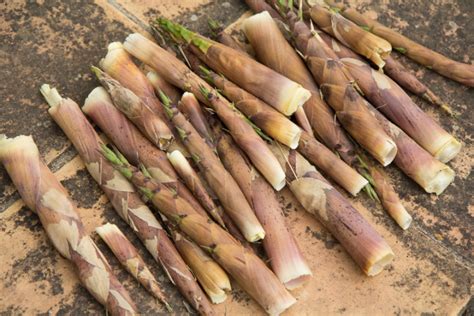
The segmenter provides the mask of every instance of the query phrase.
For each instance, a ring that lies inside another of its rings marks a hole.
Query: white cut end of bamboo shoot
[[[246,225],[245,227],[245,231],[241,231],[247,241],[252,242],[256,242],[264,239],[266,234],[262,226],[260,225],[256,225],[252,226]]]
[[[390,248],[389,249],[382,252],[375,258],[374,258],[373,262],[369,267],[366,273],[368,276],[374,276],[378,274],[383,271],[384,267],[391,263],[394,257],[394,254]]]
[[[293,260],[292,268],[291,270],[287,269],[284,271],[279,271],[277,276],[287,289],[292,290],[300,287],[307,282],[312,278],[312,273],[305,261],[301,258],[302,259],[298,258],[298,260]]]
[[[389,165],[395,158],[397,153],[397,147],[395,143],[390,139],[387,139],[384,144],[382,148],[377,152],[379,153],[378,157],[375,157],[384,167]]]
[[[385,62],[381,55],[376,53],[376,54],[371,55],[369,59],[375,63],[379,69],[383,69],[386,63]]]
[[[158,75],[155,71],[151,70],[146,73],[146,76],[154,88],[157,90],[160,88],[159,83],[160,83],[160,79]]]
[[[288,128],[282,127],[284,128],[276,128],[276,135],[270,135],[283,144],[291,148],[291,149],[295,149],[298,147],[302,131],[296,124],[293,124],[289,125]],[[288,121],[288,123],[293,123],[290,121]]]
[[[293,82],[289,85],[288,85],[280,90],[280,105],[278,109],[282,113],[287,116],[294,114],[298,108],[302,106],[311,96],[311,92],[309,90],[305,89],[300,85]]]
[[[62,102],[62,98],[56,88],[51,88],[48,84],[44,84],[40,87],[40,91],[43,96],[51,108],[53,108],[57,106]]]
[[[455,139],[455,138],[448,134],[449,137],[446,141],[434,155],[435,158],[444,163],[446,163],[455,157],[460,151],[462,146],[460,142]]]
[[[194,102],[198,103],[198,101],[194,94],[190,92],[185,91],[182,96],[181,99],[181,100],[189,98],[193,99],[193,103]]]
[[[290,138],[286,144],[284,143],[282,143],[286,145],[292,149],[296,149],[298,147],[299,143],[300,136],[301,134],[301,130],[299,130],[297,134],[295,134],[293,138]]]
[[[270,178],[265,177],[270,183],[275,190],[278,191],[282,190],[285,187],[286,183],[286,179],[285,175],[283,171],[280,166],[280,168],[276,169],[276,172],[273,172],[273,176]]]
[[[278,305],[275,304],[266,310],[269,315],[272,316],[280,315],[281,314],[297,302],[295,298],[292,295],[290,300],[290,298],[289,298],[284,301],[282,300],[280,300]]]
[[[209,296],[213,304],[219,304],[224,302],[227,298],[227,294],[223,291],[222,291],[218,293],[212,293],[206,292]]]
[[[107,49],[108,49],[106,56],[99,61],[99,66],[106,71],[106,72],[116,64],[116,60],[121,57],[120,56],[120,55],[126,53],[123,46],[121,42],[113,42],[108,45]]]
[[[82,108],[83,112],[88,113],[90,109],[91,111],[93,107],[97,102],[106,102],[112,104],[113,104],[107,92],[104,88],[100,86],[93,89],[85,100],[84,104]]]
[[[351,171],[353,175],[350,177],[354,180],[352,184],[351,188],[346,188],[351,195],[355,196],[369,183],[367,179],[366,179],[354,170],[355,169],[350,168]]]
[[[423,187],[427,193],[435,193],[436,195],[440,195],[447,187],[451,183],[452,183],[455,177],[455,172],[449,167],[445,165],[443,165],[444,167],[439,169],[438,171],[434,177],[429,181],[427,181],[427,185]]]
[[[111,248],[108,241],[107,241],[109,237],[110,236],[114,234],[122,235],[122,234],[119,228],[115,225],[110,223],[107,223],[101,226],[97,227],[96,226],[95,232],[100,236],[102,240],[108,244],[110,248]]]
[[[175,150],[170,153],[167,154],[168,159],[172,165],[177,171],[178,173],[183,174],[189,174],[194,173],[194,171],[188,161],[182,153],[178,150]]]
[[[37,148],[32,137],[32,136],[20,135],[15,137],[9,138],[2,134],[0,136],[0,159],[5,156],[10,155],[16,151],[22,152],[23,155],[29,154],[39,156],[39,153]]]
[[[153,49],[152,42],[139,33],[133,33],[128,36],[123,44],[124,49],[135,57],[142,61],[146,63],[149,58],[152,54]]]
[[[390,214],[390,215],[400,227],[404,230],[408,229],[411,224],[413,220],[411,216],[403,206],[404,205],[399,204],[395,213]]]
[[[249,17],[242,22],[242,30],[246,33],[248,32],[248,28],[252,28],[252,26],[256,24],[259,25],[262,23],[266,23],[271,22],[273,23],[273,19],[270,14],[266,11],[261,11],[263,12],[257,13]]]

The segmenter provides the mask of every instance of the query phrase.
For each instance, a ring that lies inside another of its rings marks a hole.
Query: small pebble
[[[230,8],[231,6],[232,5],[228,2],[224,2],[223,1],[222,6],[226,8]]]
[[[192,20],[193,22],[198,20],[198,19],[197,15],[193,14],[190,18],[191,22]]]

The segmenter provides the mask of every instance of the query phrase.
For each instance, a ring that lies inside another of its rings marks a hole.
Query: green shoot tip
[[[177,130],[180,137],[183,141],[187,138],[187,134],[186,131],[177,126],[176,125],[176,130]]]
[[[161,100],[166,107],[169,107],[171,105],[171,101],[170,99],[163,90],[159,89],[158,88],[158,92],[160,100]]]
[[[219,21],[216,20],[211,18],[208,18],[208,25],[212,32],[217,33],[221,32],[222,30],[222,26]]]
[[[209,69],[203,65],[200,65],[199,67],[200,71],[204,73],[207,76],[209,76],[211,72],[210,69]]]
[[[93,65],[92,65],[90,69],[91,69],[91,70],[96,76],[96,77],[100,79],[100,78],[103,74],[103,71],[99,68]]]
[[[113,149],[113,150],[115,154],[121,162],[123,165],[128,166],[130,165],[128,161],[118,149],[117,147],[113,146],[112,145]]]
[[[406,48],[402,47],[393,47],[395,50],[402,54],[406,54],[407,50]]]
[[[203,85],[199,85],[199,88],[201,93],[205,98],[209,100],[212,96],[211,92]]]
[[[207,53],[207,51],[212,44],[210,41],[202,37],[181,25],[177,23],[175,23],[170,20],[163,18],[157,18],[156,22],[160,27],[162,29],[166,31],[170,34],[174,41],[178,42],[183,41],[187,43],[195,46],[200,49],[203,53]]]
[[[163,107],[168,118],[170,119],[172,118],[174,114],[172,109],[171,106],[171,101],[167,95],[160,89],[158,91],[159,97],[162,102]]]
[[[150,173],[144,164],[140,163],[139,168],[140,170],[146,177],[151,178],[152,178],[151,174]]]
[[[118,166],[122,166],[123,163],[121,161],[114,152],[114,151],[110,149],[107,145],[103,144],[101,144],[101,154],[109,161],[113,164]]]
[[[173,311],[173,309],[169,303],[165,301],[162,301],[162,302],[165,306],[168,312],[172,313]]]

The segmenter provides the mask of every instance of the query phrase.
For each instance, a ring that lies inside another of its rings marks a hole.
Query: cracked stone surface
[[[449,80],[394,53],[410,70],[453,108],[458,115],[456,119],[448,117],[423,100],[413,97],[416,103],[463,143],[463,150],[449,165],[456,171],[456,179],[440,197],[427,194],[394,166],[385,168],[415,222],[405,233],[386,215],[381,207],[363,195],[351,201],[393,248],[396,258],[386,271],[374,278],[365,277],[339,244],[318,222],[305,212],[286,188],[278,195],[290,229],[296,237],[314,275],[313,279],[305,286],[292,292],[299,302],[285,314],[291,315],[336,314],[358,314],[453,315],[472,311],[469,302],[472,288],[474,207],[472,192],[474,185],[472,177],[474,115],[472,110],[473,90]],[[33,135],[43,157],[77,203],[81,216],[88,231],[106,222],[116,223],[137,248],[161,284],[177,314],[189,313],[180,295],[129,228],[118,216],[86,170],[75,150],[47,112],[47,107],[38,90],[42,83],[52,84],[62,93],[81,104],[89,92],[98,84],[89,71],[90,65],[97,64],[104,55],[108,42],[121,41],[131,32],[146,32],[147,21],[159,15],[173,19],[208,36],[207,18],[212,17],[226,26],[232,24],[231,34],[239,36],[237,20],[248,10],[243,1],[172,0],[134,0],[26,1],[15,0],[0,2],[0,81],[0,134],[11,136],[22,134]],[[30,314],[91,314],[104,313],[103,309],[80,284],[71,265],[56,252],[47,238],[37,218],[22,202],[4,169],[0,169],[0,315]],[[414,1],[350,0],[349,4],[429,47],[456,60],[472,64],[474,53],[474,2],[463,0],[418,0]],[[93,234],[115,272],[128,290],[143,314],[158,314],[166,311],[136,281],[124,271],[104,244]],[[233,283],[235,290],[226,302],[215,307],[219,314],[238,315],[263,314],[263,310]]]

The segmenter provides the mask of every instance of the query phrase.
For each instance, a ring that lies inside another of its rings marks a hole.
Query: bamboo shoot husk
[[[80,280],[83,285],[96,300],[105,307],[108,312],[113,315],[136,315],[137,311],[134,303],[126,290],[114,275],[104,256],[87,234],[74,204],[61,184],[40,157],[38,149],[31,136],[19,136],[12,138],[8,138],[4,135],[0,135],[0,162],[2,163],[25,203],[33,212],[37,214],[51,242],[59,253],[74,264]]]
[[[202,286],[203,288],[214,304],[218,304],[224,302],[227,297],[227,292],[231,292],[231,286],[229,278],[225,272],[215,261],[193,242],[189,240],[178,232],[174,231],[172,233],[176,246]]]
[[[412,218],[400,201],[398,194],[394,191],[393,186],[388,182],[388,178],[377,168],[374,167],[370,169],[370,174],[373,180],[376,185],[374,185],[375,190],[381,202],[383,207],[401,228],[404,230],[408,229],[412,222]]]
[[[136,249],[116,225],[108,223],[95,228],[96,232],[112,251],[118,260],[127,271],[149,292],[156,298],[166,305],[169,312],[173,311],[172,310],[165,298],[156,279],[148,268]]]
[[[217,72],[221,73],[240,86],[268,103],[287,116],[291,115],[296,111],[298,107],[302,106],[310,96],[309,92],[298,84],[257,62],[248,56],[224,45],[214,42],[188,30],[180,25],[162,18],[157,21],[161,28],[171,33],[174,37],[185,41],[190,44],[193,52],[207,64]]]
[[[325,7],[319,4],[314,4],[309,10],[311,18],[322,30],[333,36],[350,48],[374,62],[380,69],[384,67],[386,58],[390,55],[392,48],[391,44],[384,39],[364,30],[357,25],[344,17],[337,12],[329,10]]]
[[[232,83],[222,76],[218,75],[212,71],[203,69],[194,65],[193,68],[206,71],[203,75],[219,89],[226,96],[234,103],[236,107],[240,110],[259,127],[264,131],[269,133],[273,131],[282,131],[279,127],[291,124],[289,120],[280,113],[259,99]],[[302,132],[298,142],[298,150],[313,163],[325,173],[350,193],[356,195],[368,182],[354,170],[340,159],[332,152],[314,138],[309,135],[305,132]],[[192,58],[189,58],[193,64]]]
[[[174,103],[180,102],[179,101],[181,97],[181,93],[178,88],[177,88],[170,84],[161,77],[159,75],[156,71],[151,70],[146,73],[146,75],[148,79],[152,85],[156,94],[160,90],[164,92],[171,100]]]
[[[341,61],[354,78],[367,99],[389,119],[403,130],[414,140],[429,152],[437,159],[444,163],[448,162],[458,154],[461,148],[461,143],[457,141],[454,137],[447,132],[436,122],[415,104],[402,88],[387,76],[371,68],[368,64],[356,59],[348,58],[343,58]]]
[[[207,143],[212,147],[213,143],[210,127],[207,123],[198,100],[192,93],[186,92],[182,96],[180,101],[176,103],[170,103],[173,104],[177,104],[179,109],[186,117],[190,121],[194,127]]]
[[[470,87],[474,87],[474,65],[455,61],[426,47],[379,23],[366,17],[355,10],[350,8],[344,8],[341,13],[345,17],[360,26],[366,28],[370,32],[377,35],[391,43],[395,50],[405,55],[411,59],[433,70],[446,77]]]
[[[437,95],[418,79],[396,59],[389,55],[385,60],[386,63],[384,67],[383,72],[391,78],[406,90],[420,97],[433,104],[438,106],[445,112],[454,117],[454,112],[447,103],[443,102]],[[365,61],[365,59],[337,40],[324,32],[317,30],[315,30],[329,47],[336,53],[339,58],[353,58],[361,61]]]
[[[146,196],[156,207],[161,213],[176,224],[180,230],[202,248],[208,251],[217,262],[236,280],[240,287],[259,303],[269,315],[278,315],[293,305],[296,301],[275,276],[259,258],[240,244],[227,232],[217,224],[198,213],[183,199],[179,197],[165,186],[146,176],[128,163],[123,156],[115,154],[109,149],[105,147],[103,151],[104,156]]]
[[[179,132],[182,141],[185,145],[204,176],[212,190],[216,193],[225,211],[237,225],[244,236],[250,243],[264,238],[265,232],[235,180],[233,178],[224,167],[219,159],[184,116],[175,106],[171,105],[164,95],[162,99],[170,120]]]
[[[135,94],[130,90],[121,85],[119,82],[101,70],[95,67],[92,67],[93,71],[110,96],[113,101],[113,104],[133,122],[149,140],[159,148],[166,151],[174,140],[173,134],[164,121]]]
[[[216,20],[212,19],[208,19],[208,25],[212,33],[212,39],[216,41],[237,51],[239,51],[248,54],[248,53],[237,40],[233,39],[235,38],[229,34],[226,33],[222,25]]]
[[[159,149],[146,139],[141,133],[113,104],[105,89],[101,87],[96,87],[89,95],[85,101],[82,109],[101,129],[107,136],[124,154],[130,162],[137,166],[143,164],[151,174],[153,178],[160,182],[165,184],[175,191],[189,202],[196,210],[202,214],[207,214],[202,207],[187,188],[179,181],[176,173],[172,166],[169,162],[165,153]]]
[[[252,11],[257,13],[261,12],[266,11],[270,14],[272,18],[279,19],[281,19],[280,15],[271,5],[267,3],[263,0],[245,0],[246,4],[250,7]]]
[[[165,50],[160,47],[139,34],[135,33],[127,37],[124,47],[133,55],[155,69],[159,69],[162,76],[170,83],[182,89],[193,93],[202,102],[207,105],[212,107],[219,117],[230,131],[232,136],[237,144],[241,147],[251,160],[256,167],[272,185],[277,190],[281,189],[285,186],[284,174],[276,159],[267,147],[265,143],[256,133],[253,129],[228,101],[217,95],[207,83],[192,72],[180,61]],[[211,92],[211,94],[202,92]]]
[[[204,185],[197,174],[182,153],[176,150],[168,154],[168,158],[171,163],[181,178],[193,194],[200,202],[213,219],[222,226],[225,227],[225,225],[221,217],[223,211],[221,207],[216,205],[211,197],[208,193]]]
[[[42,85],[41,91],[51,107],[49,113],[71,141],[84,162],[89,172],[102,189],[121,218],[130,225],[152,256],[162,267],[173,284],[175,284],[184,297],[200,314],[209,315],[214,314],[210,303],[195,280],[166,233],[151,211],[141,199],[127,179],[114,169],[112,165],[100,154],[101,147],[103,143],[76,103],[69,99],[62,98],[56,90],[46,85]],[[113,120],[114,116],[108,117]]]
[[[373,276],[381,272],[385,266],[391,262],[394,256],[392,250],[384,240],[346,199],[320,175],[318,171],[302,156],[297,152],[281,145],[275,145],[271,147],[281,164],[285,167],[290,189],[306,211],[314,215],[333,235],[341,244],[367,276]]]

